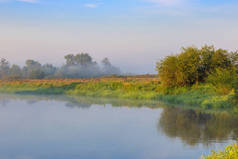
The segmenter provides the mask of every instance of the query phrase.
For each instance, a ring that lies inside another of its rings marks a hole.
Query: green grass
[[[69,80],[47,80],[13,81],[4,81],[0,82],[0,92],[6,93],[27,94],[50,94],[55,95],[62,94],[66,95],[83,96],[93,97],[114,98],[128,99],[141,100],[156,100],[162,101],[166,103],[178,105],[185,105],[197,107],[200,107],[204,109],[218,109],[222,108],[229,109],[235,106],[232,102],[235,96],[234,90],[230,90],[224,94],[219,93],[216,88],[211,85],[206,84],[196,85],[189,87],[169,88],[161,86],[158,80],[150,79],[138,80],[132,79],[128,80],[114,79],[92,79],[90,80],[83,80],[85,81],[77,80],[73,81]]]

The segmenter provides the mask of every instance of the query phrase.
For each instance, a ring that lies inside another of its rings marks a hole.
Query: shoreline
[[[217,93],[214,87],[210,85],[206,84],[195,85],[189,87],[169,88],[161,86],[158,78],[140,78],[130,77],[126,78],[114,77],[112,78],[103,78],[81,79],[66,79],[34,80],[27,80],[5,81],[0,81],[0,93],[24,94],[45,95],[66,95],[77,96],[94,97],[109,98],[124,99],[143,100],[147,100],[160,101],[167,104],[178,105],[183,105],[192,107],[196,108],[209,109],[232,109],[233,105],[232,103],[232,99],[235,95],[233,90],[225,94],[221,94]]]

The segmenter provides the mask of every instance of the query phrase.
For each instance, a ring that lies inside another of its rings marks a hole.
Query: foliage
[[[218,92],[222,94],[226,94],[230,92],[230,90],[234,89],[236,87],[238,79],[237,73],[235,68],[234,67],[230,69],[218,68],[216,68],[213,72],[209,74],[207,79],[206,82],[212,84],[215,88],[216,86],[217,92]]]
[[[234,91],[231,91],[229,94],[220,96],[216,95],[218,96],[213,96],[204,100],[201,104],[201,107],[206,109],[211,108],[231,108],[232,106],[232,99],[233,99],[235,95]]]
[[[12,65],[12,66],[9,70],[8,80],[9,79],[14,80],[21,79],[22,75],[21,72],[21,68],[17,65]]]
[[[104,58],[100,66],[88,53],[82,53],[74,55],[70,54],[65,56],[66,63],[61,67],[56,67],[50,64],[41,65],[38,61],[31,60],[27,60],[23,69],[16,65],[11,66],[7,60],[3,59],[0,62],[0,79],[10,79],[15,80],[20,79],[23,81],[0,81],[0,91],[6,92],[23,93],[54,94],[68,94],[95,97],[107,97],[131,99],[138,99],[161,100],[172,104],[183,105],[197,106],[204,109],[224,109],[232,109],[238,112],[238,52],[231,52],[221,49],[215,49],[214,46],[205,46],[199,49],[194,47],[183,48],[181,53],[177,55],[173,55],[169,56],[157,63],[157,67],[159,78],[154,78],[154,76],[129,77],[124,76],[120,77],[114,76],[116,78],[98,78],[96,77],[118,74],[120,74],[120,70],[116,67],[112,65],[108,58]],[[55,79],[53,80],[34,80],[24,81],[27,79]],[[92,79],[82,79],[84,78],[94,78]],[[69,79],[67,80],[60,80],[62,79]]]
[[[234,68],[237,73],[237,64],[238,60],[237,56],[237,52],[228,52],[227,50],[219,49],[215,49],[214,46],[206,46],[206,45],[200,49],[193,47],[183,48],[181,53],[177,55],[173,55],[169,56],[157,63],[157,68],[159,76],[163,85],[171,87],[180,86],[192,85],[200,82],[204,82],[210,74],[215,72],[219,69],[225,69],[229,70]]]
[[[9,62],[5,59],[2,58],[0,61],[0,78],[5,79],[7,75],[9,72],[10,66]]]
[[[91,56],[89,54],[85,53],[82,53],[80,54],[75,55],[71,54],[65,56],[66,61],[66,65],[70,66],[75,65],[80,65],[85,66],[90,65],[94,63]]]
[[[168,56],[162,61],[158,63],[157,64],[157,70],[159,71],[159,75],[160,79],[165,86],[175,86],[179,84],[177,77],[179,74],[177,67],[178,65],[178,60],[177,56]]]
[[[212,151],[212,154],[206,157],[204,156],[201,157],[201,159],[238,159],[238,145],[236,144],[232,144],[234,145],[229,146],[228,145],[224,151],[220,151],[218,152]]]
[[[226,109],[232,109],[233,107],[232,100],[234,96],[234,91],[227,94],[220,94],[216,92],[216,88],[211,85],[203,84],[197,85],[190,87],[179,87],[175,88],[167,87],[160,85],[158,78],[150,77],[114,77],[110,78],[105,78],[83,79],[62,79],[54,80],[56,79],[48,80],[30,80],[8,81],[0,81],[0,92],[18,93],[31,94],[64,94],[80,96],[117,98],[128,99],[159,100],[168,103],[178,105],[184,105],[198,107],[206,109],[208,108],[215,109],[225,108]]]
[[[112,65],[108,58],[104,58],[102,61],[102,70],[103,74],[107,75],[120,74],[120,69]]]
[[[65,56],[66,63],[61,67],[56,67],[51,64],[45,64],[43,65],[37,61],[29,59],[25,61],[25,65],[22,69],[20,66],[14,64],[11,66],[9,62],[5,59],[1,59],[0,64],[0,79],[8,79],[12,80],[21,79],[37,79],[60,78],[89,78],[116,74],[117,75],[121,74],[120,69],[112,65],[108,58],[105,58],[102,63],[102,67],[95,62],[91,56],[89,54],[85,53],[81,53],[76,55],[70,54]]]

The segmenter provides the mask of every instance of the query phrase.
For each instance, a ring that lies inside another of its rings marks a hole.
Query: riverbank
[[[146,77],[140,76],[142,77],[125,77],[84,79],[64,79],[60,80],[56,79],[48,80],[28,80],[6,81],[0,81],[0,92],[4,93],[23,94],[42,94],[46,95],[49,94],[54,95],[63,94],[67,95],[95,97],[114,98],[128,99],[145,100],[155,100],[162,101],[166,103],[180,105],[187,105],[196,107],[200,107],[205,109],[212,108],[217,109],[221,108],[229,109],[235,106],[234,105],[233,99],[235,95],[234,90],[228,90],[221,92],[217,91],[217,88],[211,85],[206,84],[196,85],[189,87],[169,88],[161,86],[161,85],[157,77]]]

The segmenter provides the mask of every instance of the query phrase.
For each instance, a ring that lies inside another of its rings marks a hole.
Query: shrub
[[[231,89],[235,88],[236,84],[238,80],[238,76],[237,75],[236,70],[235,68],[229,69],[220,68],[216,68],[208,77],[206,81],[216,87],[218,92],[224,94],[225,94],[229,93]]]
[[[209,74],[214,72],[218,69],[227,69],[227,70],[236,68],[235,70],[237,71],[238,58],[235,58],[234,53],[229,53],[227,50],[219,49],[216,50],[213,46],[205,46],[200,49],[193,47],[184,48],[180,54],[176,55],[169,56],[157,63],[157,68],[160,79],[162,84],[166,86],[173,87],[183,86],[188,85],[192,85],[199,82],[204,82],[209,75]]]
[[[234,96],[235,95],[234,90],[232,91],[227,95],[219,96],[214,96],[210,98],[203,101],[201,105],[201,107],[206,109],[211,108],[230,108],[232,105],[231,100],[232,102],[232,99]]]
[[[238,145],[236,144],[232,144],[234,145],[229,146],[228,145],[224,151],[220,151],[218,152],[212,151],[212,154],[206,157],[204,156],[201,157],[201,159],[238,159]]]

